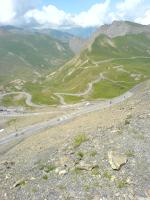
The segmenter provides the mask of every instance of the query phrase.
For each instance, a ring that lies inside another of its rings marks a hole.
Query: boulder
[[[120,170],[121,167],[127,163],[127,157],[126,156],[114,151],[109,151],[108,154],[108,159],[110,164],[112,168],[112,169],[116,170]]]

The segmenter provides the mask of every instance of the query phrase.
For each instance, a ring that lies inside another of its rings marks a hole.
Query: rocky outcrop
[[[127,160],[127,157],[117,152],[113,151],[109,151],[108,153],[108,157],[110,165],[111,165],[112,169],[116,170],[120,170],[121,167],[126,164]]]

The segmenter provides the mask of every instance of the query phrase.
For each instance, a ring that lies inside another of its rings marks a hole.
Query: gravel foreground
[[[48,131],[54,133],[49,140],[46,132],[40,135],[34,136],[18,144],[12,149],[0,157],[0,200],[77,200],[146,200],[150,199],[150,81],[147,81],[136,94],[128,100],[120,104],[116,105],[101,112],[97,112],[90,114],[68,123],[65,128],[63,125],[53,130],[49,129]],[[69,135],[65,134],[66,128],[69,133]],[[60,136],[56,136],[58,129]],[[63,141],[57,143],[59,139]],[[115,152],[113,156],[112,152]]]

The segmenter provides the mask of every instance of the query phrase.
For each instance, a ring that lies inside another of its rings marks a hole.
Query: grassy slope
[[[123,59],[121,58],[130,58],[138,56],[141,57],[150,57],[150,36],[145,34],[140,34],[136,35],[127,35],[122,37],[118,37],[111,39],[104,35],[100,35],[95,41],[91,47],[91,49],[85,50],[79,57],[74,59],[65,65],[62,69],[57,72],[55,76],[50,83],[52,91],[54,87],[56,92],[68,92],[75,93],[83,91],[87,88],[87,84],[98,77],[100,73],[105,72],[105,76],[111,80],[105,80],[98,83],[94,85],[93,92],[89,95],[83,98],[89,99],[106,98],[111,98],[119,95],[126,91],[138,83],[150,77],[150,58]],[[104,60],[110,59],[113,58],[115,59],[107,62],[100,63],[94,64],[97,62]],[[117,70],[116,67],[121,65],[124,71]],[[141,74],[139,78],[133,77],[136,74]],[[112,81],[120,81],[120,83],[116,83]],[[88,60],[85,64],[83,63]]]
[[[72,58],[73,54],[67,42],[63,42],[44,34],[34,33],[29,33],[21,31],[15,32],[0,32],[0,89],[2,85],[3,85],[7,91],[18,91],[17,87],[21,84],[13,83],[11,82],[18,79],[22,79],[24,83],[21,87],[20,91],[24,90],[32,94],[34,102],[40,104],[57,104],[58,100],[51,92],[48,88],[44,89],[46,87],[41,84],[45,78],[46,74],[51,72],[57,67],[59,67],[71,58]],[[24,105],[24,100],[15,102],[14,99],[9,96],[6,96],[1,103],[3,105]]]
[[[27,82],[22,88],[33,95],[33,102],[40,104],[59,104],[59,99],[53,94],[56,92],[64,92],[77,93],[85,91],[87,87],[88,83],[98,78],[100,73],[104,73],[104,75],[107,79],[95,84],[94,84],[92,92],[88,95],[81,97],[76,97],[64,95],[64,98],[67,103],[74,103],[78,102],[83,99],[90,100],[102,98],[111,98],[119,95],[128,90],[135,85],[144,80],[150,77],[150,58],[143,58],[129,59],[136,56],[146,57],[150,57],[150,36],[143,34],[139,34],[135,35],[127,35],[122,37],[118,37],[111,39],[101,34],[95,41],[90,48],[82,52],[80,56],[73,59],[66,64],[61,68],[57,70],[55,75],[50,77],[45,80],[41,79],[38,83]],[[120,65],[123,70],[121,70],[115,67]],[[100,62],[104,60],[107,60],[107,62]],[[121,59],[123,58],[130,58],[128,59]],[[110,59],[115,58],[112,60]]]
[[[34,70],[42,74],[46,71],[50,70],[53,67],[60,66],[73,56],[73,54],[70,49],[68,44],[59,41],[48,36],[34,33],[29,33],[19,32],[11,33],[7,32],[0,35],[0,83],[5,83],[16,78],[31,79],[34,74],[33,72]],[[10,73],[11,70],[11,75]]]

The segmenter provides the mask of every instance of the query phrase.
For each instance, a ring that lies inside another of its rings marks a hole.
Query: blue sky
[[[59,9],[61,9],[65,11],[66,12],[75,13],[75,14],[90,9],[91,6],[98,3],[102,3],[105,1],[101,0],[73,0],[75,1],[67,0],[41,0],[40,3],[41,6],[45,5],[49,5],[50,4],[54,5]],[[118,0],[111,0],[110,3],[112,10],[118,2],[121,2]],[[150,0],[143,0],[143,4],[148,7],[149,6],[150,8]]]
[[[107,23],[111,23],[115,20],[128,20],[139,23],[144,24],[150,24],[150,0],[77,0],[73,1],[69,0],[0,0],[0,24],[6,24],[19,25],[28,24],[41,26],[53,28],[70,27],[78,26],[83,27],[97,27]]]
[[[73,0],[75,1],[67,0],[43,0],[42,2],[41,0],[41,5],[47,5],[51,4],[56,6],[58,9],[62,9],[66,12],[75,13],[79,13],[83,11],[85,11],[89,9],[90,9],[91,6],[97,3],[101,3],[105,1],[101,0]],[[117,0],[113,0],[113,1],[110,2],[112,3],[116,1]]]

